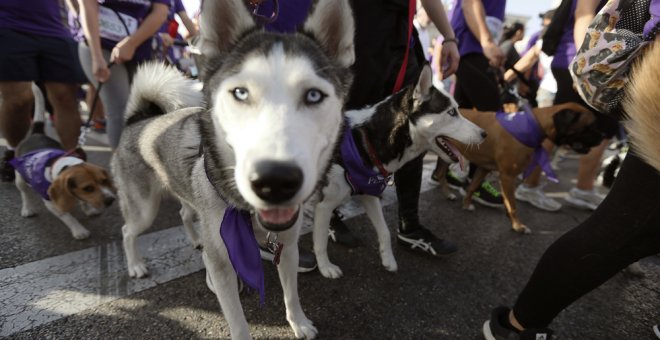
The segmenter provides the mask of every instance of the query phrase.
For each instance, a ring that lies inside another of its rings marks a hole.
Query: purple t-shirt
[[[70,33],[65,26],[63,22],[63,18],[60,6],[60,2],[56,0],[0,0],[0,29],[11,29],[17,31],[41,36],[56,37],[71,37]]]
[[[471,53],[484,53],[480,43],[470,30],[467,24],[462,8],[462,4],[463,0],[455,0],[452,12],[450,15],[451,21],[451,25],[459,41],[458,48],[461,57]],[[485,11],[486,16],[493,17],[503,21],[504,19],[506,4],[506,0],[481,0]]]
[[[163,4],[170,6],[172,0],[98,0],[99,4],[104,7],[111,9],[119,13],[124,14],[137,19],[139,25],[150,13],[152,8],[152,4],[157,3]],[[151,57],[151,39],[148,39],[136,49],[134,56],[133,61],[142,61]],[[101,38],[102,47],[108,50],[112,50],[117,43],[117,41]]]
[[[577,52],[575,44],[574,33],[575,15],[575,11],[577,3],[577,0],[573,0],[572,3],[569,17],[565,25],[562,36],[559,42],[551,64],[551,68],[566,69],[574,58]],[[604,6],[605,2],[601,0],[596,10],[596,14]]]
[[[274,22],[266,24],[265,28],[269,31],[284,33],[292,33],[297,31],[303,24],[309,12],[309,8],[311,4],[311,0],[299,0],[293,1],[290,0],[286,1],[279,1],[279,9],[277,18]],[[269,0],[264,2],[259,6],[258,13],[263,16],[269,18],[273,12],[273,0]]]
[[[171,21],[175,20],[175,14],[177,14],[183,11],[184,12],[186,11],[185,7],[182,2],[182,0],[171,0],[167,19],[163,24],[160,29],[159,32],[164,33],[168,33],[169,29],[169,25]]]

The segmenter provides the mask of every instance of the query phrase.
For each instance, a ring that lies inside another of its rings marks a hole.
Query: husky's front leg
[[[218,223],[209,223],[202,220],[206,234],[205,242],[203,245],[203,259],[207,271],[225,318],[229,326],[232,339],[251,339],[249,328],[239,297],[239,290],[237,276],[229,259],[227,251],[218,231]],[[221,220],[222,215],[215,217],[216,222]]]
[[[374,196],[366,195],[356,196],[361,202],[364,207],[367,214],[373,225],[378,237],[379,243],[379,247],[382,264],[388,271],[397,271],[397,264],[392,250],[390,233],[382,211],[382,206],[379,198]]]
[[[327,201],[330,197],[326,195],[323,201],[318,202],[315,208],[314,219],[313,237],[314,249],[319,270],[324,277],[334,279],[341,277],[343,273],[339,267],[330,261],[327,250],[329,226],[332,215],[332,211],[340,204]]]
[[[315,338],[318,332],[314,325],[305,315],[300,304],[297,285],[297,269],[299,258],[298,245],[298,234],[302,224],[302,218],[299,218],[295,225],[288,231],[280,233],[279,239],[284,245],[282,251],[278,268],[278,272],[283,290],[287,319],[294,332],[296,338],[301,338],[310,339]]]

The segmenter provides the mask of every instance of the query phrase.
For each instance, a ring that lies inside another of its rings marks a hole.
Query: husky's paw
[[[318,333],[318,331],[311,321],[303,315],[299,320],[293,321],[290,320],[289,322],[294,332],[296,338],[301,339],[311,339],[315,338]]]
[[[89,237],[91,233],[86,229],[84,228],[77,228],[79,229],[72,230],[72,234],[75,239],[80,240],[85,239]]]
[[[320,265],[319,263],[319,270],[323,276],[327,278],[334,279],[340,278],[343,274],[340,268],[337,266],[331,263],[330,263],[326,265]]]
[[[397,271],[398,267],[395,259],[393,255],[389,254],[390,255],[383,255],[382,258],[382,264],[385,268],[387,270],[391,272],[393,272]]]
[[[27,206],[23,206],[20,213],[22,217],[31,217],[36,215],[36,213],[32,207]]]
[[[146,265],[143,261],[139,261],[128,265],[129,276],[131,277],[138,278],[142,278],[148,275],[149,273]]]

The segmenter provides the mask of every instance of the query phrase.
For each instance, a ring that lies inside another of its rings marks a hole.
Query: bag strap
[[[400,70],[399,71],[392,93],[396,93],[402,88],[405,75],[407,68],[408,60],[410,53],[411,42],[413,25],[413,21],[416,10],[416,0],[409,0],[408,17],[408,31],[406,45],[406,49]]]

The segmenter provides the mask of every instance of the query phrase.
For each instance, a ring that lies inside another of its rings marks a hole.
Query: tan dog
[[[73,157],[64,152],[58,142],[44,134],[43,111],[43,96],[36,86],[32,86],[35,97],[35,119],[30,133],[18,146],[16,150],[16,158],[11,161],[16,171],[16,185],[20,192],[22,201],[21,216],[28,217],[35,215],[35,210],[33,204],[28,195],[30,186],[41,196],[47,208],[69,228],[76,239],[83,239],[88,237],[90,233],[70,214],[78,201],[84,213],[88,216],[99,214],[103,208],[112,204],[116,197],[116,190],[107,171],[100,167],[86,162],[77,157]]]
[[[465,109],[461,109],[461,114],[487,132],[488,136],[478,147],[466,145],[453,140],[451,141],[471,164],[479,167],[467,189],[463,204],[464,209],[472,209],[472,195],[490,171],[498,171],[506,211],[512,223],[512,227],[516,232],[527,233],[532,232],[518,219],[514,194],[516,177],[528,168],[535,149],[525,146],[502,127],[495,117],[495,112],[483,112]],[[575,103],[568,103],[546,108],[534,108],[533,114],[547,138],[553,141],[557,145],[566,145],[578,152],[585,153],[592,147],[599,144],[603,140],[603,135],[596,127],[596,116],[587,108]],[[449,165],[445,164],[437,170],[436,176],[441,180],[440,186],[447,197],[454,197],[449,191],[445,175]]]

